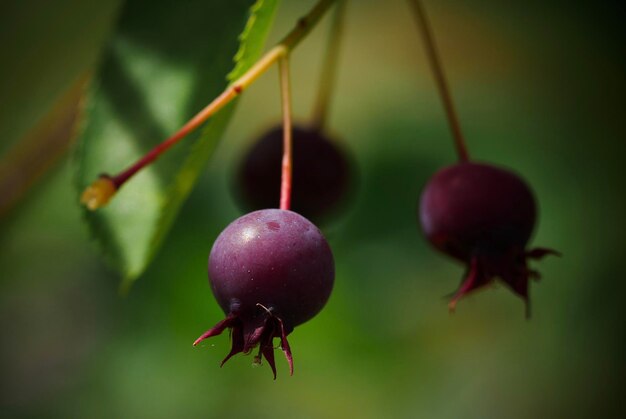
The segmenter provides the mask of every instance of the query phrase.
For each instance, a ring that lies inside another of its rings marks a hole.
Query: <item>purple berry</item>
[[[329,297],[334,283],[334,262],[330,247],[318,228],[304,217],[292,211],[276,209],[266,209],[247,214],[232,222],[217,238],[210,253],[208,266],[211,289],[220,306],[226,314],[226,318],[198,338],[194,345],[207,338],[219,334],[227,328],[231,329],[232,347],[222,364],[239,352],[248,353],[259,344],[259,352],[255,360],[260,363],[262,355],[266,358],[276,378],[272,339],[280,337],[281,345],[293,374],[293,362],[287,336],[294,328],[315,316],[323,308]]]
[[[528,283],[529,278],[539,278],[539,274],[527,267],[527,259],[539,259],[548,254],[558,254],[553,250],[541,248],[526,250],[536,219],[536,204],[531,190],[523,180],[511,172],[485,164],[465,162],[444,168],[435,174],[423,191],[420,204],[420,221],[426,237],[440,251],[467,264],[468,269],[463,281],[450,302],[450,308],[454,309],[457,301],[467,293],[491,283],[494,277],[499,277],[518,295],[524,299],[529,310]]]
[[[347,194],[350,180],[350,169],[347,157],[342,149],[338,147],[336,141],[331,141],[319,131],[297,127],[293,127],[293,171],[291,209],[310,219],[318,220],[337,209]],[[275,207],[279,201],[281,176],[281,166],[283,147],[283,126],[272,129],[253,145],[242,161],[237,176],[237,188],[244,206],[251,210]]]

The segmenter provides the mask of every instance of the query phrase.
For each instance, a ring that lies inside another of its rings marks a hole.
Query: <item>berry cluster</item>
[[[323,307],[329,298],[334,283],[334,261],[330,247],[321,232],[309,219],[316,221],[334,212],[346,197],[351,184],[351,171],[345,151],[324,130],[325,113],[329,106],[328,100],[344,3],[340,1],[332,33],[316,115],[310,127],[292,127],[288,60],[290,52],[335,1],[322,0],[285,39],[267,53],[260,61],[179,131],[125,171],[115,176],[104,175],[83,193],[82,201],[91,209],[102,207],[127,180],[239,94],[273,63],[279,63],[283,109],[283,123],[262,136],[244,157],[235,178],[241,205],[253,211],[235,220],[218,236],[210,252],[208,266],[210,286],[226,317],[199,337],[193,345],[230,328],[232,347],[222,364],[239,352],[249,353],[258,346],[257,364],[265,357],[276,378],[273,340],[277,337],[293,374],[293,359],[287,337],[295,327],[314,317]],[[461,284],[448,305],[452,311],[461,297],[500,278],[515,293],[525,300],[528,314],[528,282],[540,275],[528,267],[527,260],[540,258],[555,251],[542,248],[526,249],[536,221],[536,203],[530,188],[520,177],[506,170],[470,160],[426,16],[418,0],[412,3],[426,44],[426,48],[453,135],[460,162],[437,172],[424,188],[419,205],[419,220],[425,236],[436,249],[466,264],[467,271]],[[280,202],[280,209],[272,208]]]

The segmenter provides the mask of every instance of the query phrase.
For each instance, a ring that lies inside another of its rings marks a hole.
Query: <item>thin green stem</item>
[[[291,202],[292,180],[292,114],[289,57],[288,54],[279,60],[279,71],[282,109],[283,125],[283,150],[281,178],[280,209],[289,210]]]
[[[335,9],[327,44],[317,96],[313,111],[312,126],[316,129],[321,131],[324,127],[330,110],[331,98],[336,79],[337,67],[340,49],[340,43],[343,33],[347,0],[340,0]]]
[[[469,156],[459,120],[441,62],[434,39],[433,33],[428,18],[420,0],[409,0],[422,35],[430,65],[433,72],[439,93],[444,106],[449,125],[452,132],[458,156],[461,161],[469,161]]]
[[[160,144],[156,146],[131,166],[115,176],[103,175],[84,191],[81,197],[81,202],[87,205],[89,209],[93,210],[105,205],[122,185],[142,168],[150,164],[166,151],[200,126],[209,118],[233,100],[255,81],[281,58],[287,55],[303,40],[329,9],[338,0],[320,0],[307,15],[299,19],[295,27],[276,45],[262,57],[245,73],[239,78],[230,84],[222,93],[191,119],[179,130]]]

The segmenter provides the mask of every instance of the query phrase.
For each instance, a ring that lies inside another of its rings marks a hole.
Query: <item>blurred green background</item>
[[[360,172],[359,186],[349,210],[325,229],[337,263],[336,286],[328,306],[314,320],[297,328],[290,337],[297,372],[290,378],[284,358],[278,357],[278,380],[273,381],[268,367],[252,368],[252,357],[237,356],[220,370],[219,363],[230,347],[226,334],[199,348],[192,348],[193,339],[224,316],[212,297],[206,278],[206,257],[217,234],[240,213],[229,190],[233,171],[243,150],[267,127],[277,122],[280,114],[277,75],[271,71],[243,96],[232,124],[152,265],[125,298],[117,294],[119,277],[103,264],[84,227],[73,186],[69,152],[0,223],[0,417],[97,417],[168,418],[173,417],[298,418],[535,418],[619,416],[624,364],[623,272],[625,199],[623,183],[626,133],[624,19],[616,3],[572,2],[426,1],[473,157],[515,169],[533,186],[542,210],[533,244],[559,249],[565,256],[533,264],[544,274],[541,282],[532,284],[533,318],[526,322],[522,302],[501,285],[465,298],[451,316],[442,297],[456,288],[464,269],[430,249],[418,230],[415,211],[420,190],[435,170],[455,161],[451,140],[417,31],[404,1],[352,1],[350,3],[331,120],[332,131],[352,151]],[[119,5],[118,1],[28,0],[0,3],[0,152],[5,153],[41,119],[78,76],[93,66]],[[294,107],[298,119],[305,122],[310,113],[328,24],[326,20],[293,54]],[[269,42],[277,41],[314,2],[283,1]]]

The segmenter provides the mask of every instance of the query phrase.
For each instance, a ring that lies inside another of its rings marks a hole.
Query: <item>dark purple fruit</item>
[[[330,141],[325,135],[316,130],[293,127],[293,163],[291,209],[310,219],[318,220],[337,209],[348,192],[350,177],[350,165],[344,152],[334,141]],[[276,207],[280,199],[281,167],[283,148],[283,127],[276,127],[268,132],[252,146],[242,161],[237,174],[237,189],[245,207],[251,210]]]
[[[465,162],[444,168],[435,174],[423,191],[420,204],[420,221],[426,237],[437,249],[467,264],[468,269],[464,279],[449,304],[452,310],[460,298],[471,291],[491,283],[494,277],[499,277],[518,295],[524,299],[528,308],[528,278],[539,278],[539,274],[527,267],[527,259],[539,259],[548,254],[557,254],[553,250],[541,248],[526,250],[536,219],[536,204],[531,190],[523,180],[511,172],[485,164]]]
[[[224,319],[197,339],[194,345],[209,337],[218,335],[227,328],[231,329],[232,347],[222,364],[239,352],[248,353],[259,344],[259,351],[255,361],[260,363],[262,355],[266,358],[276,378],[272,339],[280,337],[281,345],[293,374],[293,362],[287,336],[294,328],[315,316],[322,309],[329,297],[334,283],[334,262],[330,247],[318,228],[304,217],[292,211],[276,209],[266,209],[247,214],[232,222],[217,238],[210,253],[208,266],[210,286],[216,299],[226,315]]]

